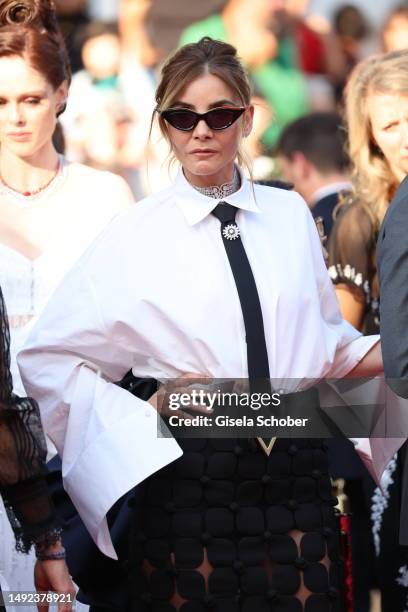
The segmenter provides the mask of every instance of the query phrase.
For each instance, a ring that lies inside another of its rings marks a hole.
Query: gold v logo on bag
[[[268,444],[265,442],[263,438],[259,437],[256,438],[260,446],[266,455],[269,456],[278,437],[274,437],[270,439]]]

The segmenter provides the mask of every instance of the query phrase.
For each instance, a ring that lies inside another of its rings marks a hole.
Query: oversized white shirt
[[[117,217],[84,255],[56,291],[18,359],[27,392],[39,401],[45,429],[63,458],[64,484],[91,535],[103,553],[115,558],[104,515],[119,497],[157,470],[180,456],[181,451],[175,439],[157,437],[156,413],[150,405],[111,383],[120,379],[131,368],[136,376],[166,379],[192,372],[219,378],[245,378],[248,374],[244,323],[237,291],[220,232],[220,222],[210,213],[219,202],[200,193],[188,183],[181,171],[172,187],[142,201]],[[364,337],[341,318],[335,293],[325,266],[316,227],[305,202],[294,192],[256,185],[243,178],[241,189],[224,200],[238,208],[236,219],[255,278],[261,302],[271,377],[289,392],[310,386],[310,379],[339,378],[347,374],[378,340],[378,336]]]

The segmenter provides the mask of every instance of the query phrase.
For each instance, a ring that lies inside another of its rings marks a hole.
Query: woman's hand
[[[58,559],[56,560],[37,560],[34,569],[34,581],[37,592],[46,592],[51,591],[61,596],[61,598],[58,602],[58,612],[70,612],[73,610],[76,593],[75,587],[70,575],[64,559]],[[64,550],[60,541],[41,551],[42,554],[57,553]],[[49,603],[43,603],[37,607],[39,612],[48,612],[49,608]]]
[[[170,398],[180,397],[181,394],[191,394],[193,390],[201,389],[203,385],[207,385],[211,383],[213,379],[205,375],[194,373],[186,373],[174,380],[168,381],[160,387],[156,393],[147,401],[158,411],[161,416],[169,416],[174,415],[184,417],[190,416],[182,410],[169,407]],[[204,404],[192,403],[186,407],[191,411],[203,414],[209,414],[214,411]]]

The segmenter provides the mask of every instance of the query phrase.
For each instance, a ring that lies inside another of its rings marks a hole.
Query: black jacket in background
[[[388,385],[401,397],[408,398],[408,176],[401,184],[388,209],[379,232],[377,247],[377,264],[380,286],[380,326],[381,342],[384,365],[384,370]],[[406,444],[403,455],[403,468],[400,521],[399,544],[408,545],[408,455]]]
[[[391,388],[400,396],[408,398],[408,177],[406,177],[400,186],[388,209],[379,232],[377,247],[377,263],[380,285],[380,331],[385,375]]]

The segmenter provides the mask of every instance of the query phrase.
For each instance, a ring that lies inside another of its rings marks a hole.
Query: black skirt
[[[133,610],[140,612],[325,612],[340,612],[343,608],[340,585],[342,581],[342,562],[340,556],[339,535],[328,469],[327,446],[323,440],[280,438],[268,458],[253,440],[184,439],[179,441],[184,453],[179,459],[150,477],[139,491],[139,502],[135,507],[129,573]]]

